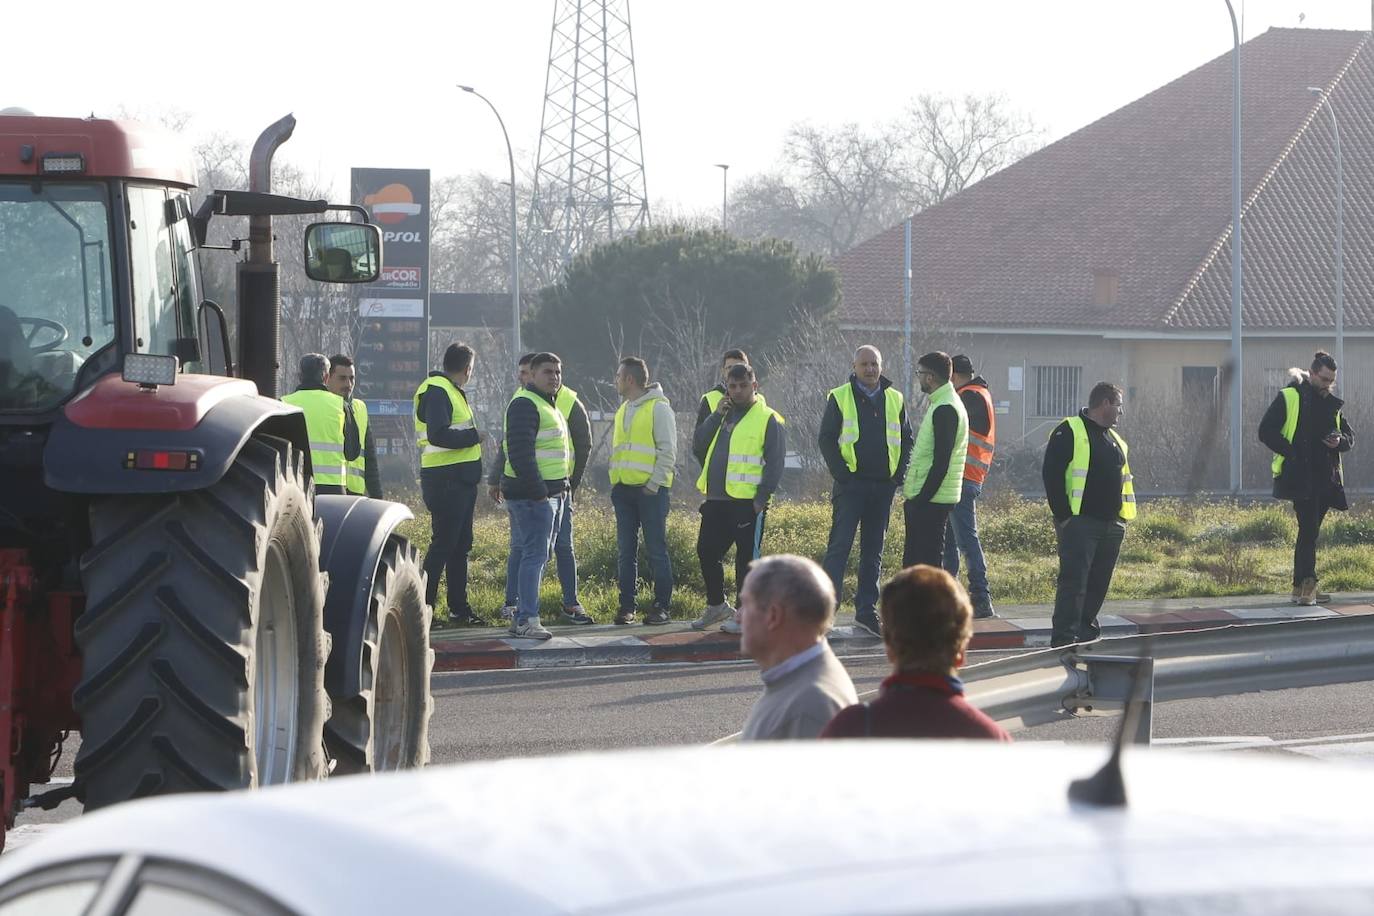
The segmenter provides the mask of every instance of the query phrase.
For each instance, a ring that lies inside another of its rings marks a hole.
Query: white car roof
[[[622,912],[655,913],[778,911],[794,914],[837,912],[1053,911],[1136,912],[1128,902],[1243,893],[1258,902],[1306,901],[1292,912],[1369,912],[1374,899],[1374,782],[1369,771],[1316,762],[1152,750],[1126,750],[1127,810],[1085,809],[1068,803],[1067,784],[1098,769],[1107,748],[992,743],[836,741],[600,753],[467,764],[238,793],[177,796],[134,802],[79,818],[0,861],[0,885],[52,864],[130,852],[191,863],[235,877],[304,914],[403,913],[432,908],[514,913]]]

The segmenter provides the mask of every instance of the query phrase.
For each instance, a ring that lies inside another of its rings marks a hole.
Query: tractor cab
[[[0,116],[0,414],[40,415],[61,406],[104,374],[123,368],[125,353],[176,358],[181,372],[228,374],[223,327],[217,306],[201,307],[195,251],[204,241],[205,224],[215,213],[321,212],[326,204],[238,192],[214,192],[197,215],[190,196],[196,180],[188,153],[170,136],[132,124],[98,119],[37,118],[22,113]],[[312,278],[327,282],[358,282],[374,277],[381,256],[373,227],[344,223],[319,223],[306,234],[306,269]]]
[[[119,368],[123,352],[178,356],[187,372],[200,370],[201,336],[197,319],[198,289],[189,218],[194,175],[186,155],[162,138],[135,126],[110,121],[27,117],[23,114],[0,117],[0,412],[28,414],[45,413],[61,405],[99,375]]]

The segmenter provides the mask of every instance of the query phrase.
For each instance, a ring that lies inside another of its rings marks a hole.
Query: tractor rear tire
[[[326,746],[336,761],[334,773],[338,775],[417,768],[428,764],[430,757],[428,730],[432,707],[430,680],[434,659],[428,636],[432,612],[424,599],[424,578],[416,548],[404,539],[393,535],[385,545],[373,583],[366,630],[362,637],[362,690],[354,697],[333,697],[332,715],[325,729]]]
[[[322,778],[328,774],[322,730],[329,711],[322,678],[330,643],[323,627],[324,576],[320,570],[320,530],[302,454],[286,440],[260,434],[249,439],[223,479],[203,490],[176,494],[101,497],[90,504],[92,546],[80,561],[88,605],[74,627],[84,669],[72,701],[82,720],[82,743],[74,765],[78,793],[88,810],[146,795],[239,788]]]

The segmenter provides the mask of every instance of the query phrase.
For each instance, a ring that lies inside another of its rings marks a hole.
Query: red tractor
[[[76,797],[89,809],[151,794],[248,787],[427,763],[431,658],[422,574],[414,549],[395,530],[411,514],[400,504],[349,496],[315,496],[304,414],[275,399],[279,341],[279,289],[272,249],[272,215],[354,211],[363,222],[317,222],[305,232],[306,270],[314,280],[371,282],[380,268],[380,237],[361,209],[268,194],[271,155],[295,125],[289,117],[268,129],[254,149],[249,192],[214,192],[193,212],[194,175],[175,142],[137,125],[104,120],[42,118],[11,110],[0,114],[0,842],[19,810]],[[238,379],[223,311],[199,294],[196,253],[216,215],[249,216],[248,260],[238,265]],[[34,795],[49,780],[70,732],[80,732],[72,783]]]

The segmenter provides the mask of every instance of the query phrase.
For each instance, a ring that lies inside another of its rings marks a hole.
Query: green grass
[[[1165,500],[1142,503],[1140,516],[1128,529],[1109,599],[1173,598],[1280,593],[1290,588],[1294,521],[1287,504],[1270,503],[1244,507],[1231,502]],[[999,495],[979,502],[979,522],[995,604],[1052,603],[1057,566],[1055,534],[1043,502]],[[605,498],[588,493],[578,502],[575,537],[581,603],[596,620],[609,623],[617,608],[615,523],[612,509]],[[1330,513],[1324,527],[1317,560],[1324,590],[1374,590],[1374,504],[1360,503],[1348,513]],[[506,513],[490,507],[485,497],[475,526],[469,592],[474,609],[491,617],[503,603],[508,530]],[[669,517],[668,542],[676,580],[672,612],[678,618],[696,617],[705,601],[695,544],[699,518],[696,499],[679,497]],[[764,541],[765,553],[797,553],[819,560],[824,552],[831,517],[828,503],[781,503],[770,509]],[[900,503],[895,504],[883,557],[885,574],[899,568],[903,532]],[[552,561],[541,589],[541,611],[546,618],[555,618],[562,600]],[[423,509],[412,506],[418,517],[402,529],[423,551],[429,542],[429,524]],[[846,577],[845,599],[852,599],[858,553],[856,541]],[[652,603],[649,583],[641,582],[638,598],[641,610]],[[442,620],[448,618],[446,595],[441,587],[436,614]],[[727,594],[733,594],[733,561],[726,557]],[[641,548],[641,576],[648,572]]]

